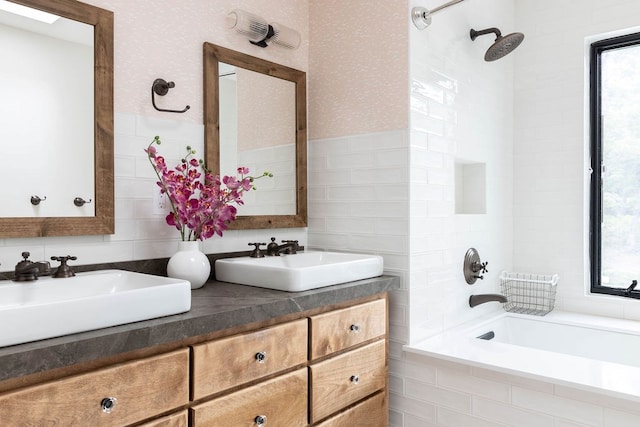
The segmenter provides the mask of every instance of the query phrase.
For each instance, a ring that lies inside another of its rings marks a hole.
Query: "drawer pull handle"
[[[267,416],[265,415],[259,415],[255,417],[254,421],[257,426],[261,426],[265,425],[267,420]]]
[[[259,363],[265,363],[265,362],[267,358],[267,353],[265,352],[258,352],[257,354],[256,352],[255,358],[258,362]]]
[[[359,382],[359,376],[357,375],[352,375],[350,378],[350,382],[357,385]]]
[[[360,329],[359,325],[355,324],[352,324],[349,329],[351,333],[352,332],[357,333],[361,330]]]
[[[117,403],[117,399],[114,397],[107,397],[102,399],[101,404],[102,411],[105,413],[111,413],[115,407]]]

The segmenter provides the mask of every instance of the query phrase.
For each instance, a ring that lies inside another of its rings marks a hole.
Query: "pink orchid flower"
[[[190,240],[205,240],[215,235],[222,236],[229,225],[236,218],[237,210],[235,206],[244,204],[242,198],[245,191],[255,190],[253,183],[256,179],[267,176],[272,177],[271,173],[265,172],[259,177],[248,176],[250,168],[242,167],[237,168],[238,176],[224,176],[214,175],[204,167],[204,162],[193,157],[196,151],[187,146],[187,154],[173,170],[168,169],[164,157],[158,155],[156,146],[162,143],[157,135],[145,150],[158,179],[157,184],[160,188],[160,192],[167,195],[171,209],[165,219],[168,225],[176,228],[180,233],[183,241]]]

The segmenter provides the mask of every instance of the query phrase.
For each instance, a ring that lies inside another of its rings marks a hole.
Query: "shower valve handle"
[[[488,262],[480,263],[482,262],[473,262],[472,267],[472,271],[475,273],[480,272],[484,274],[488,272],[487,268]],[[481,278],[483,277],[478,277]]]
[[[478,273],[479,272],[483,274],[473,276],[474,278],[482,280],[484,279],[484,274],[488,273],[487,267],[488,263],[488,262],[481,263],[479,262],[474,262],[472,266],[472,269],[474,273]]]

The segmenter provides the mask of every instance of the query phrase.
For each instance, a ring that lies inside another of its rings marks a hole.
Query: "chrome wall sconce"
[[[227,15],[226,21],[228,28],[233,29],[237,32],[247,37],[252,44],[264,48],[273,43],[291,49],[297,49],[301,42],[301,36],[297,31],[286,26],[275,22],[270,24],[263,18],[259,16],[240,9],[235,9]]]

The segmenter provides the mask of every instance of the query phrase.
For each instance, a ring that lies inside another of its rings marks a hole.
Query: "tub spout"
[[[506,303],[508,299],[504,296],[499,294],[482,294],[478,295],[471,295],[469,298],[469,306],[472,307],[488,302],[495,301],[502,303]]]

